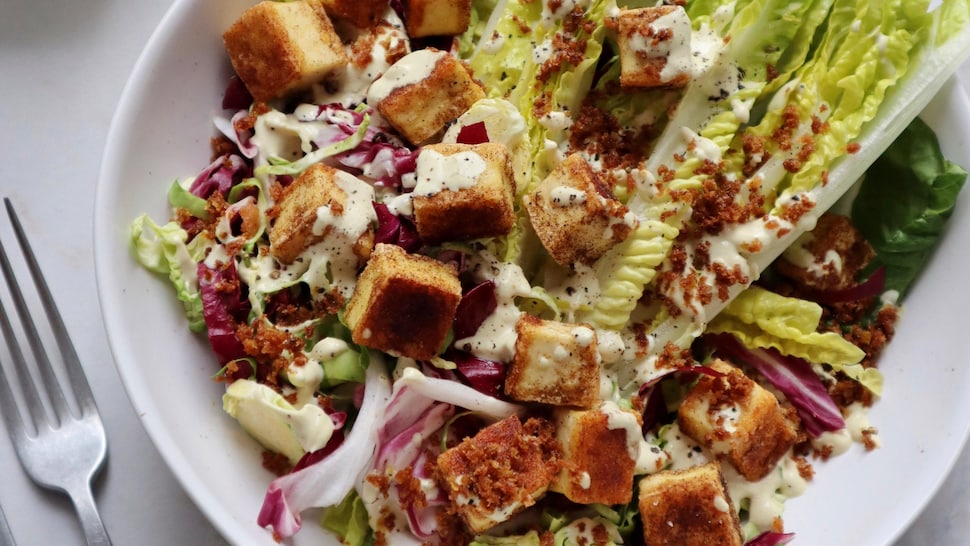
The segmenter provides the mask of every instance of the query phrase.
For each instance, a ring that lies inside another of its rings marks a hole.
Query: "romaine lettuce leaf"
[[[926,123],[917,118],[876,162],[870,167],[855,199],[852,209],[852,220],[876,251],[876,262],[886,267],[886,289],[897,291],[901,297],[905,295],[928,259],[944,231],[946,223],[953,212],[958,195],[967,178],[967,171],[943,157],[936,135]]]
[[[138,262],[151,271],[167,276],[176,290],[179,301],[181,301],[191,330],[195,332],[205,331],[202,300],[198,285],[197,264],[204,259],[206,252],[213,242],[204,232],[187,243],[188,233],[175,222],[170,222],[162,226],[158,225],[147,215],[141,215],[131,223],[129,238],[131,247]]]
[[[863,351],[836,333],[832,332],[821,333],[816,331],[822,312],[820,305],[808,301],[782,296],[758,287],[753,287],[743,292],[709,323],[707,333],[732,333],[748,347],[773,348],[784,354],[799,357],[814,363],[841,366],[857,364],[866,355]]]
[[[373,533],[369,526],[367,511],[363,501],[355,490],[351,490],[339,504],[325,510],[320,521],[323,527],[339,536],[345,546],[364,546],[373,542]]]

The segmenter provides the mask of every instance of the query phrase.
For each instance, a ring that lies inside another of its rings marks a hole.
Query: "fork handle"
[[[89,546],[111,546],[111,542],[96,505],[91,489],[88,483],[74,487],[68,492],[82,526],[86,541]]]

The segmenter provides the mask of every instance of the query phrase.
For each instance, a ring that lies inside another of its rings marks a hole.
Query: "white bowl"
[[[222,386],[210,378],[218,369],[204,336],[191,335],[170,284],[138,266],[128,248],[128,227],[133,218],[147,212],[159,222],[168,218],[165,193],[174,178],[193,175],[208,164],[212,116],[218,108],[230,70],[221,42],[221,33],[252,2],[248,0],[177,0],[149,41],[121,98],[108,138],[96,202],[95,245],[99,291],[111,347],[132,403],[157,448],[192,499],[229,541],[240,544],[275,544],[269,532],[258,527],[255,521],[267,486],[273,476],[261,467],[258,447],[221,409]],[[948,233],[929,268],[912,292],[898,334],[881,363],[886,377],[885,397],[873,409],[870,420],[879,428],[884,447],[870,454],[857,449],[817,467],[816,479],[804,496],[788,502],[785,528],[798,534],[794,544],[885,545],[898,536],[919,512],[948,473],[967,436],[970,410],[970,367],[966,359],[970,349],[963,313],[970,308],[970,292],[963,287],[970,245],[969,197],[965,191]],[[923,115],[938,130],[948,155],[966,165],[970,160],[970,111],[963,93],[951,81]],[[293,544],[339,544],[305,514],[303,530],[292,540]]]

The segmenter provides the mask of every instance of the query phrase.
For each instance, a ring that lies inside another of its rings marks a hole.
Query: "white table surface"
[[[95,485],[95,494],[115,545],[216,545],[225,543],[180,488],[146,435],[124,391],[105,339],[97,297],[92,251],[93,203],[102,150],[113,111],[130,71],[144,44],[170,4],[169,0],[0,0],[0,194],[15,201],[94,390],[109,435],[109,462]],[[0,501],[20,545],[82,544],[82,535],[69,502],[61,495],[39,489],[22,472],[6,434],[0,432]],[[897,546],[970,544],[970,453],[968,449],[929,506],[900,541]],[[0,214],[0,234],[9,234],[5,218]],[[970,77],[970,63],[960,71]]]

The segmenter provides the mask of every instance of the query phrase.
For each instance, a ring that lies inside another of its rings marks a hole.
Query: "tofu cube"
[[[620,82],[623,87],[649,88],[656,87],[682,87],[692,79],[691,23],[683,7],[671,5],[661,6],[621,10],[618,16],[618,40],[621,68]]]
[[[374,243],[374,229],[366,219],[373,217],[373,187],[350,174],[332,167],[321,164],[315,164],[303,172],[285,190],[276,205],[276,217],[269,233],[270,253],[281,263],[290,264],[306,249],[330,236],[336,226],[341,225],[341,236],[351,235],[356,239],[351,241],[353,252],[363,260],[369,256]],[[362,215],[365,222],[359,221]]]
[[[612,247],[625,239],[637,225],[636,217],[621,203],[614,198],[612,192],[602,179],[580,155],[571,154],[545,178],[534,191],[522,197],[531,223],[541,242],[556,262],[563,265],[568,265],[578,262],[590,265]]]
[[[560,406],[592,407],[599,401],[600,377],[596,332],[587,325],[544,320],[524,313],[516,324],[515,354],[509,367],[504,387],[507,395],[513,399],[526,402],[538,402]]]
[[[348,58],[344,47],[322,5],[311,1],[280,2],[265,0],[248,9],[240,17],[223,35],[223,41],[234,69],[256,101],[267,101],[286,96],[304,89],[321,80],[330,72],[347,64]]]
[[[812,231],[803,235],[796,243],[783,253],[776,266],[778,272],[794,281],[800,286],[822,291],[835,291],[848,289],[856,285],[861,272],[866,268],[875,256],[875,251],[859,230],[855,227],[847,216],[826,212],[820,216]]]
[[[409,36],[415,38],[433,36],[461,34],[466,31],[470,23],[471,9],[471,0],[407,0],[407,18],[406,25]]]
[[[450,123],[466,111],[476,102],[486,96],[481,85],[474,80],[463,64],[447,52],[430,48],[415,51],[398,60],[368,88],[367,103],[374,108],[406,139],[414,145],[424,144],[437,135]]]
[[[395,355],[408,357],[418,360],[428,360],[437,355],[442,348],[453,321],[462,293],[457,273],[453,267],[428,257],[407,253],[397,245],[377,244],[359,279],[345,310],[345,320],[351,331],[353,342]]]
[[[680,470],[667,470],[641,478],[638,485],[638,505],[643,525],[643,543],[653,546],[740,546],[744,543],[737,514],[728,492],[717,461]]]
[[[634,474],[642,440],[641,422],[636,413],[623,410],[612,402],[603,402],[598,408],[587,410],[557,408],[554,413],[558,439],[561,445],[563,468],[549,489],[563,494],[571,501],[584,504],[598,503],[607,505],[626,504],[631,501],[634,482]]]
[[[550,483],[559,469],[558,446],[553,435],[551,423],[540,418],[532,418],[523,423],[514,415],[486,427],[470,438],[466,438],[458,445],[442,453],[437,459],[437,474],[439,483],[448,496],[455,512],[459,514],[474,534],[482,533],[528,507],[544,496]]]
[[[413,209],[417,230],[423,241],[433,244],[448,241],[500,236],[509,233],[515,221],[513,205],[515,185],[508,148],[504,144],[494,143],[472,144],[432,144],[422,148],[417,160],[416,175],[417,183],[413,192]]]
[[[327,12],[332,18],[348,22],[361,29],[368,29],[380,22],[385,12],[390,8],[387,0],[317,0],[323,5]]]
[[[739,369],[721,360],[716,360],[709,366],[723,375],[716,377],[703,374],[685,398],[678,411],[678,424],[683,432],[707,448],[718,458],[726,459],[749,481],[759,481],[776,467],[778,461],[794,444],[797,438],[796,430],[786,418],[775,396],[748,377]]]

